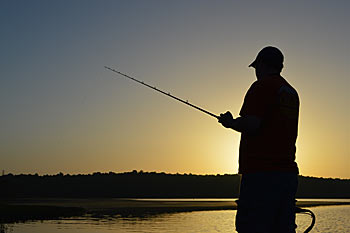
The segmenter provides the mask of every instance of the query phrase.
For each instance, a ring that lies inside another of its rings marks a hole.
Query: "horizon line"
[[[54,173],[40,174],[36,172],[37,173],[5,173],[5,170],[2,170],[2,172],[1,176],[14,175],[14,176],[21,175],[45,176],[70,175],[72,176],[77,175],[82,175],[109,174],[123,174],[130,173],[143,174],[151,173],[160,174],[173,175],[204,176],[215,176],[236,175],[241,175],[237,173],[226,173],[222,174],[218,173],[216,174],[212,173],[206,174],[199,174],[188,172],[190,173],[181,173],[177,172],[175,173],[171,172],[157,171],[149,171],[139,170],[133,169],[135,170],[126,171],[122,171],[118,172],[114,171],[104,171],[106,172],[96,171],[88,173],[68,173],[60,172]],[[346,180],[350,180],[350,178],[328,177],[322,177],[306,175],[298,174],[299,176],[306,177],[324,179],[333,179]]]

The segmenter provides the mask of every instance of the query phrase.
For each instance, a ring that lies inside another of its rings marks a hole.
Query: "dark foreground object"
[[[0,223],[4,223],[19,222],[29,220],[37,220],[54,219],[64,217],[70,217],[83,215],[85,213],[85,209],[78,207],[66,207],[52,206],[30,205],[10,205],[2,204],[0,207]]]
[[[311,210],[299,208],[300,207],[296,207],[295,212],[296,213],[302,214],[306,214],[310,216],[311,216],[312,220],[311,224],[310,225],[304,232],[305,233],[307,233],[311,231],[314,226],[316,222],[316,217],[315,215]]]

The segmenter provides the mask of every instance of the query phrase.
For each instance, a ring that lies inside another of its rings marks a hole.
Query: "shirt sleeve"
[[[273,99],[274,95],[273,90],[268,86],[270,85],[264,85],[263,83],[259,83],[259,81],[255,81],[249,89],[244,99],[244,102],[240,111],[240,116],[242,116],[253,115],[258,117],[263,118],[271,107],[273,103]]]

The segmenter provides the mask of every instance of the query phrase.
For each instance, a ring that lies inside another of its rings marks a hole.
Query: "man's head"
[[[274,74],[279,74],[283,68],[283,65],[284,57],[282,53],[278,48],[270,46],[263,48],[258,54],[256,58],[249,66],[255,68],[256,75],[258,79],[263,77],[264,76]]]

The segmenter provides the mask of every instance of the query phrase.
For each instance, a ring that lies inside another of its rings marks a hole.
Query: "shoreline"
[[[234,201],[219,201],[221,200],[211,201],[190,200],[182,201],[177,200],[173,201],[168,199],[164,200],[157,199],[156,201],[151,199],[143,200],[121,198],[99,198],[93,199],[89,198],[85,199],[81,198],[77,199],[69,198],[24,198],[20,199],[2,200],[0,204],[0,223],[10,223],[32,220],[57,219],[67,217],[79,217],[87,215],[93,217],[118,216],[125,217],[135,217],[146,216],[169,213],[214,210],[234,210],[238,208]],[[350,201],[316,201],[297,201],[296,205],[302,208],[323,206],[346,205],[350,205]]]

